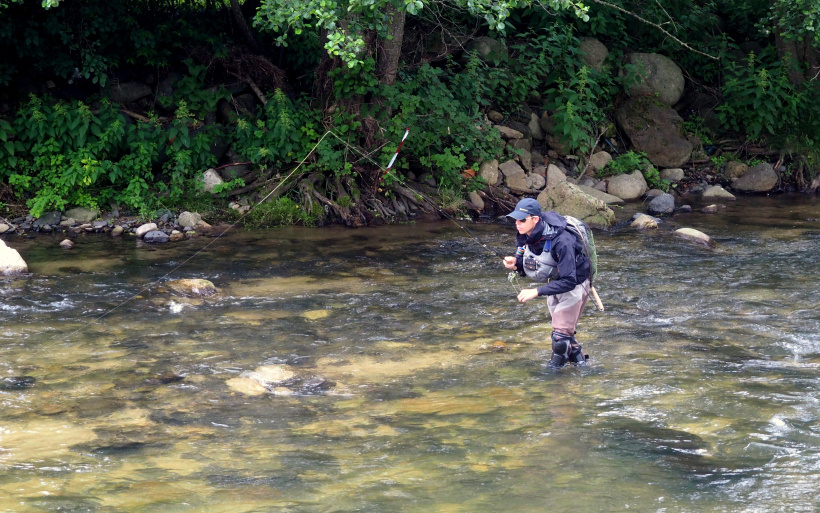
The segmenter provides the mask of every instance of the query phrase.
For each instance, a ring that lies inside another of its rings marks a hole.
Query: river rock
[[[613,160],[611,155],[605,151],[600,151],[595,153],[590,157],[587,168],[587,174],[594,174],[598,171],[604,169],[607,164]]]
[[[200,279],[180,279],[167,282],[165,285],[175,292],[183,295],[194,296],[210,296],[218,293],[218,290],[210,280]]]
[[[221,177],[218,172],[213,169],[207,169],[200,177],[200,182],[202,183],[203,187],[206,192],[213,193],[216,186],[225,182]]]
[[[735,161],[731,161],[726,164],[723,174],[725,178],[731,180],[739,178],[745,174],[749,170],[749,166],[743,162]]]
[[[226,385],[233,391],[249,396],[259,396],[267,394],[269,390],[257,381],[246,377],[237,377],[226,380]]]
[[[607,47],[597,39],[589,37],[581,37],[580,42],[581,56],[584,61],[589,67],[598,71],[602,70],[605,61],[609,54],[609,51]]]
[[[60,247],[64,249],[69,249],[73,248],[74,244],[71,240],[67,239],[65,239],[59,243]]]
[[[685,178],[685,174],[682,168],[667,168],[660,171],[660,178],[675,183],[679,182]]]
[[[295,378],[296,374],[285,365],[266,365],[258,367],[252,371],[245,371],[240,376],[255,380],[264,386],[268,387],[282,384]]]
[[[593,227],[605,228],[613,225],[615,221],[615,214],[604,202],[585,193],[575,185],[564,180],[555,184],[548,184],[547,188],[538,195],[537,199],[544,210],[553,210],[564,215],[570,215],[582,220]]]
[[[580,189],[587,194],[602,201],[608,205],[621,205],[625,204],[625,201],[617,196],[611,195],[596,188],[583,185],[578,185],[579,189]]]
[[[186,211],[181,213],[178,217],[177,222],[181,227],[186,228],[191,228],[196,226],[203,219],[199,213],[194,213]]]
[[[0,234],[6,233],[12,229],[10,225],[4,223],[0,223]]]
[[[521,139],[525,136],[523,133],[517,130],[501,125],[496,125],[496,127],[499,131],[504,139],[511,140],[516,140]]]
[[[616,111],[616,120],[618,124],[626,134],[632,143],[634,151],[645,152],[651,163],[662,168],[676,168],[684,164],[691,156],[694,147],[685,136],[683,128],[683,120],[674,109],[658,102],[654,98],[641,96],[631,98],[623,103]]]
[[[647,208],[648,214],[659,215],[668,215],[673,213],[675,208],[675,199],[673,195],[666,193],[662,193],[651,200]]]
[[[149,243],[166,243],[170,241],[169,235],[164,232],[160,230],[154,230],[145,234],[143,237],[144,242]]]
[[[124,231],[123,227],[119,225],[117,225],[112,228],[111,235],[112,237],[116,237],[121,235]]]
[[[637,229],[641,230],[650,229],[658,229],[658,224],[656,220],[650,216],[644,214],[640,214],[633,220],[630,226]]]
[[[157,230],[158,227],[156,223],[147,223],[138,227],[134,232],[136,236],[141,238],[146,234],[152,231]]]
[[[648,186],[644,177],[640,170],[636,170],[629,174],[625,174],[614,176],[609,178],[607,188],[608,193],[627,201],[634,200],[642,197],[648,191]]]
[[[732,181],[731,187],[737,190],[745,192],[767,192],[773,189],[778,181],[778,177],[771,164],[767,163],[762,163],[753,167],[739,178]]]
[[[635,66],[636,71],[642,79],[629,85],[627,92],[631,97],[646,96],[654,98],[668,106],[675,105],[680,99],[684,91],[685,81],[681,70],[674,61],[665,56],[654,53],[631,53],[626,56],[626,62]]]
[[[702,232],[695,229],[689,228],[680,228],[674,232],[675,235],[684,239],[701,244],[707,246],[712,246],[712,239],[706,234]]]
[[[708,214],[712,214],[717,213],[718,209],[718,205],[716,204],[713,204],[706,206],[701,209],[701,212]]]
[[[97,218],[99,214],[99,210],[94,209],[80,208],[74,208],[65,212],[65,217],[72,218],[77,222],[81,224],[90,222]]]
[[[46,213],[32,223],[33,228],[42,228],[47,226],[49,227],[59,225],[60,221],[62,217],[61,213],[56,211]]]
[[[736,197],[732,194],[724,189],[719,185],[713,185],[715,186],[710,186],[705,189],[702,196],[703,200],[729,200],[731,201],[736,200]]]
[[[21,256],[18,251],[12,248],[8,247],[4,241],[0,238],[0,275],[8,275],[19,274],[28,272],[28,266]]]

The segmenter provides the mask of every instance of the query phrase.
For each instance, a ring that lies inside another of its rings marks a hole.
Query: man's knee
[[[570,348],[572,340],[572,337],[563,333],[557,331],[553,331],[551,336],[552,344],[552,350],[553,352],[550,363],[554,367],[561,367],[565,365],[569,358]]]

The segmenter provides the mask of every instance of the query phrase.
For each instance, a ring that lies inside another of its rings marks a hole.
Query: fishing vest
[[[557,263],[550,253],[551,244],[551,240],[547,238],[543,251],[538,255],[534,254],[528,245],[524,245],[523,264],[523,268],[526,276],[534,281],[544,283],[549,282],[552,278],[558,278]],[[545,222],[544,235],[548,231],[548,227]]]

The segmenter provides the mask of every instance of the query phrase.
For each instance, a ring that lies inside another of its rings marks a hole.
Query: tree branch
[[[591,0],[592,2],[615,9],[640,21],[656,28],[683,47],[691,51],[706,57],[710,59],[718,61],[719,58],[700,51],[693,48],[674,36],[658,24],[645,19],[632,12],[610,3],[603,0]]]

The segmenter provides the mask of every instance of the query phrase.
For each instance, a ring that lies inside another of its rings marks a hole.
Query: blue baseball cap
[[[513,212],[506,215],[517,220],[523,220],[530,216],[540,216],[541,212],[542,212],[540,203],[536,199],[530,198],[524,198],[517,203]]]

